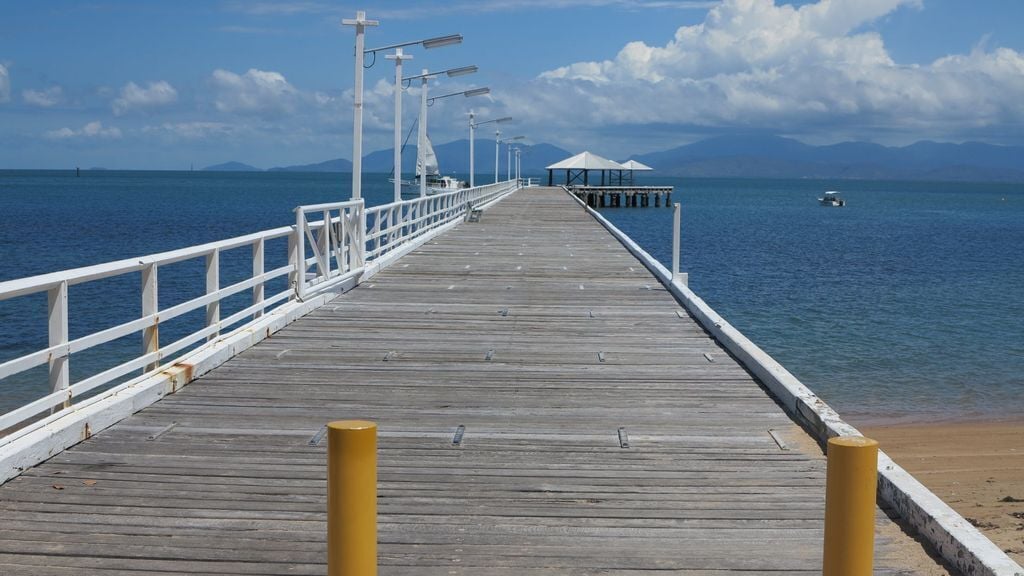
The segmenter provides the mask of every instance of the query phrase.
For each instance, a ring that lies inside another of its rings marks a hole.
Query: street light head
[[[476,73],[478,70],[478,66],[472,65],[447,70],[446,73],[448,77],[454,77],[466,75]]]
[[[446,46],[458,44],[462,43],[463,38],[461,34],[454,34],[445,36],[433,38],[422,41],[422,44],[425,49],[429,49]]]
[[[485,88],[480,88],[468,90],[463,93],[465,97],[469,97],[476,96],[485,95],[490,93],[490,89],[487,87],[483,87]]]
[[[494,120],[494,122],[499,123],[507,122],[513,120],[513,118],[511,117],[505,117]]]

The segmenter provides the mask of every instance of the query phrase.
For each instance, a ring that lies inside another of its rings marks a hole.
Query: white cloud
[[[52,107],[60,103],[63,95],[63,91],[61,86],[53,86],[43,90],[35,90],[29,89],[22,91],[22,98],[25,103],[30,105],[47,108]]]
[[[669,124],[710,128],[763,128],[797,134],[827,127],[862,131],[858,136],[872,138],[872,130],[929,130],[949,133],[1024,119],[1024,55],[1006,48],[987,51],[980,46],[968,55],[953,55],[926,65],[901,65],[892,60],[880,35],[863,28],[899,8],[920,6],[920,0],[824,0],[802,6],[778,5],[772,0],[726,0],[710,10],[703,24],[680,27],[671,41],[660,47],[634,41],[624,46],[613,60],[574,63],[542,73],[533,91],[509,97],[513,115],[539,122],[558,122],[565,126]]]
[[[10,79],[9,72],[6,66],[0,63],[0,103],[9,101],[10,97]]]
[[[226,112],[267,116],[277,116],[293,112],[300,94],[279,72],[251,69],[241,75],[217,68],[212,74],[211,82],[216,92],[214,103],[219,111]]]
[[[76,130],[66,127],[47,132],[43,135],[48,139],[57,140],[86,139],[119,139],[123,136],[120,129],[116,127],[104,127],[100,121],[94,121],[86,124],[80,129]]]
[[[153,108],[167,105],[176,101],[178,96],[176,89],[167,82],[162,81],[151,82],[144,88],[132,82],[127,83],[120,91],[120,96],[112,102],[112,109],[115,115],[122,115],[132,110]]]

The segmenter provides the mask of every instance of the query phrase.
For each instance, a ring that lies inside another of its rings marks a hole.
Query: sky
[[[477,74],[431,81],[428,94],[444,95],[486,85],[489,96],[440,98],[429,110],[428,125],[434,143],[468,137],[469,109],[481,120],[511,115],[515,121],[501,125],[505,136],[523,135],[528,143],[551,143],[575,152],[586,149],[615,158],[670,148],[720,134],[779,134],[816,145],[855,140],[902,146],[922,139],[1024,146],[1024,0],[826,0],[791,2],[780,0],[488,0],[335,2],[323,1],[114,0],[29,2],[0,0],[0,168],[188,169],[233,160],[264,168],[352,157],[354,30],[340,23],[362,9],[380,25],[366,29],[367,49],[460,32],[463,44],[426,50],[417,45],[406,49],[405,75],[477,64]],[[394,64],[381,53],[365,69],[364,153],[391,147],[394,128]],[[418,117],[419,87],[415,83],[403,92],[403,133]]]

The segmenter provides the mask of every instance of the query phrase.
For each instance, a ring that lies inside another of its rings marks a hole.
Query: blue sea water
[[[1024,409],[1024,187],[1016,184],[680,179],[650,177],[650,183],[675,185],[674,199],[683,205],[682,268],[690,274],[690,286],[720,313],[852,421],[958,419],[1019,416]],[[160,172],[90,172],[0,171],[0,281],[193,245],[293,223],[295,205],[348,199],[351,179],[347,174]],[[138,275],[71,287],[71,337],[138,316]],[[0,302],[0,362],[46,346],[45,294]],[[608,208],[602,212],[662,262],[671,262],[671,209],[651,208]],[[160,273],[160,304],[177,303],[201,294],[202,261],[173,265]],[[38,370],[0,382],[0,412],[42,394],[46,373]],[[136,336],[72,357],[72,380],[140,345]],[[222,286],[249,273],[250,257],[245,249],[223,254]],[[392,192],[384,174],[364,174],[364,195],[370,205],[390,202]],[[815,201],[822,191],[838,187],[849,201],[846,209],[821,208]],[[194,314],[160,330],[162,343],[202,320]],[[267,269],[285,262],[283,242],[267,247]],[[225,305],[224,316],[248,303],[244,294]]]

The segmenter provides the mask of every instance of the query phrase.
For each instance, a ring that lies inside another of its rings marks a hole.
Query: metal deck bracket
[[[160,437],[168,432],[172,429],[177,426],[177,422],[172,422],[172,423],[162,428],[156,432],[147,437],[147,441],[152,441],[156,440]]]
[[[465,430],[465,426],[460,424],[456,429],[452,441],[452,446],[460,446],[464,435]]]
[[[324,425],[312,436],[308,442],[308,446],[317,446],[321,441],[327,432],[327,427],[328,426]]]
[[[768,429],[769,434],[781,450],[786,451],[790,450],[789,446],[786,443],[780,436],[778,432],[773,429]]]
[[[619,427],[617,431],[620,448],[626,449],[630,447],[627,433],[625,427]]]

